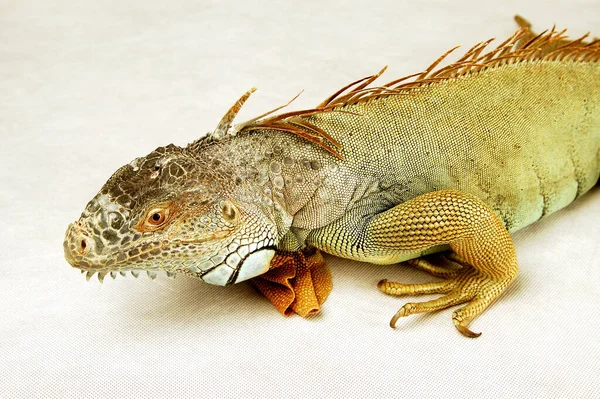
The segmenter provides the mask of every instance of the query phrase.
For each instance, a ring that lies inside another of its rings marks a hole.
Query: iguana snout
[[[85,256],[95,249],[94,241],[90,239],[89,235],[80,228],[79,222],[74,223],[69,225],[65,237],[63,245],[65,258],[71,266],[82,269],[90,266],[84,259]]]

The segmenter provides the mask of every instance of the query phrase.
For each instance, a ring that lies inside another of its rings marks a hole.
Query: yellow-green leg
[[[367,247],[399,253],[412,253],[439,245],[448,245],[455,254],[449,258],[462,265],[462,269],[443,267],[424,259],[412,261],[413,265],[447,280],[433,283],[405,285],[384,280],[379,283],[379,287],[383,292],[394,295],[446,294],[433,301],[405,304],[390,321],[392,328],[398,319],[412,314],[435,311],[463,303],[469,303],[464,307],[454,312],[452,318],[457,329],[464,335],[471,337],[480,336],[468,329],[469,323],[492,303],[516,277],[518,270],[515,250],[510,236],[503,224],[490,208],[474,196],[462,192],[449,190],[428,193],[397,206],[375,217],[367,228],[366,241]]]

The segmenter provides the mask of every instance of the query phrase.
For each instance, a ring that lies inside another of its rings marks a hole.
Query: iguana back
[[[600,63],[580,61],[587,53],[581,51],[573,53],[564,50],[562,55],[556,53],[530,61],[523,61],[523,53],[499,65],[461,73],[449,78],[437,79],[403,87],[397,92],[375,89],[359,100],[352,101],[352,92],[340,100],[328,100],[334,111],[312,114],[306,117],[309,122],[330,135],[340,144],[343,161],[316,153],[312,157],[335,170],[320,185],[312,199],[295,216],[293,226],[297,229],[319,229],[310,235],[310,243],[337,255],[365,260],[363,253],[331,247],[337,232],[356,229],[370,216],[431,191],[453,189],[473,194],[491,207],[510,231],[516,231],[566,206],[594,186],[600,174]],[[553,33],[543,36],[537,52],[551,51],[561,35]],[[598,53],[598,43],[583,49]]]
[[[515,231],[565,206],[594,186],[600,173],[600,65],[593,63],[568,63],[553,61],[541,61],[533,63],[506,65],[495,69],[434,83],[399,94],[340,107],[346,114],[327,113],[310,116],[310,122],[329,133],[341,143],[344,162],[339,162],[340,168],[320,189],[330,191],[326,197],[339,196],[347,203],[356,203],[356,187],[369,185],[369,201],[363,196],[361,204],[368,203],[374,213],[430,191],[449,189],[465,191],[480,198],[494,209],[510,231]],[[327,202],[322,203],[310,209],[327,210]],[[338,216],[333,208],[328,214],[333,220]],[[318,217],[304,216],[313,222]]]

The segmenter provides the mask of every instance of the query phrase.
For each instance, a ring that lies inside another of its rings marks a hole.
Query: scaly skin
[[[485,44],[472,48],[461,62],[435,73],[435,64],[412,83],[390,84],[386,89],[366,87],[378,76],[354,83],[313,110],[257,118],[232,128],[231,121],[253,90],[245,94],[225,116],[214,133],[185,147],[164,146],[118,170],[86,207],[79,220],[68,227],[64,247],[68,263],[102,280],[107,273],[147,271],[153,277],[156,270],[187,274],[213,284],[226,285],[250,279],[285,314],[295,312],[305,316],[318,311],[332,286],[318,249],[337,256],[380,264],[396,263],[447,250],[447,257],[425,258],[411,264],[448,279],[439,283],[410,285],[381,281],[380,290],[395,295],[438,293],[447,295],[431,302],[406,304],[392,320],[392,327],[400,317],[468,302],[452,315],[459,332],[474,338],[467,326],[516,278],[518,267],[510,234],[569,204],[596,184],[600,171],[600,46],[567,41],[555,32],[537,38],[525,27],[494,53],[481,56]]]

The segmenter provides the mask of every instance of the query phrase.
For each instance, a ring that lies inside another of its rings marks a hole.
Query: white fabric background
[[[127,278],[89,283],[62,258],[63,232],[115,169],[163,144],[185,145],[214,127],[227,108],[250,86],[260,87],[239,116],[242,120],[280,105],[302,89],[307,89],[293,108],[311,107],[344,84],[390,65],[384,81],[419,71],[454,44],[470,45],[495,36],[502,40],[516,29],[511,16],[517,11],[532,20],[536,29],[551,27],[554,22],[578,36],[589,30],[600,36],[600,4],[597,0],[564,2],[530,1],[483,2],[479,1],[425,2],[292,1],[273,4],[264,1],[228,2],[206,1],[9,1],[0,2],[0,243],[0,397],[141,397],[158,396],[281,397],[599,397],[600,317],[600,192],[598,188],[563,211],[514,235],[522,273],[514,284],[472,327],[485,334],[475,341],[461,337],[452,326],[449,311],[401,320],[396,331],[386,323],[406,300],[385,296],[376,289],[377,280],[384,277],[410,282],[431,280],[426,274],[396,266],[375,266],[328,257],[336,285],[321,314],[310,319],[284,318],[248,284],[221,289],[181,276],[172,282],[162,275],[156,280]]]

